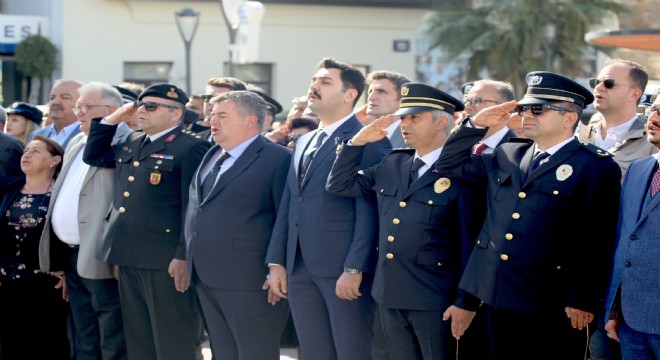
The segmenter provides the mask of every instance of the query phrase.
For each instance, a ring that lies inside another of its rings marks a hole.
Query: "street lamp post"
[[[234,59],[236,47],[236,38],[240,22],[238,11],[239,6],[246,0],[218,0],[224,20],[226,24],[229,35],[229,44],[228,51],[229,49],[228,68],[228,76],[233,77],[234,75]]]
[[[190,56],[191,44],[196,33],[199,22],[200,13],[190,8],[184,8],[175,13],[175,19],[180,34],[185,44],[186,62],[186,91],[189,95],[191,92],[191,65]]]
[[[550,20],[543,26],[542,41],[542,49],[544,61],[544,71],[551,71],[552,62],[553,60],[554,46],[557,29],[557,25],[555,21]]]

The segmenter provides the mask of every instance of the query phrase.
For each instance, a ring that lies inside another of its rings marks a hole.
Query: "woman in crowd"
[[[66,329],[68,311],[63,274],[41,273],[38,258],[38,247],[50,198],[50,191],[61,166],[64,149],[54,141],[42,136],[36,136],[26,147],[21,158],[21,168],[25,175],[25,179],[18,182],[3,195],[0,204],[0,305],[0,338],[3,342],[1,360],[25,359],[52,360],[68,360],[69,346]]]
[[[22,102],[16,102],[6,109],[7,119],[5,126],[5,132],[18,138],[26,144],[32,132],[40,128],[43,116],[42,112],[36,107],[30,104]]]

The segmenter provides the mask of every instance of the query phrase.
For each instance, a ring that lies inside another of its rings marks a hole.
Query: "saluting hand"
[[[516,108],[517,104],[515,100],[514,100],[488,108],[483,109],[476,114],[471,120],[475,126],[484,127],[494,127],[509,119],[512,111]]]
[[[386,128],[399,118],[399,116],[390,115],[386,115],[375,120],[371,123],[360,130],[351,140],[351,145],[356,146],[362,146],[368,143],[374,142],[379,140],[387,136],[388,132]]]
[[[174,280],[176,290],[180,292],[184,292],[188,290],[189,286],[189,279],[187,271],[187,263],[185,260],[173,259],[170,263],[168,269],[168,273]]]
[[[104,120],[109,124],[117,125],[117,124],[131,120],[134,116],[137,110],[135,107],[134,103],[125,104],[116,110],[111,114],[105,117]]]

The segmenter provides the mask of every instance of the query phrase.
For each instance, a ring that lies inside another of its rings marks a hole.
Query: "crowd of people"
[[[529,72],[523,99],[516,100],[513,85],[493,79],[478,79],[462,86],[462,99],[393,71],[379,70],[364,75],[358,68],[330,57],[320,60],[304,95],[294,98],[285,119],[276,120],[285,108],[263,89],[229,76],[209,78],[204,94],[187,94],[174,84],[136,85],[58,79],[52,87],[46,115],[35,105],[19,101],[0,112],[4,130],[0,138],[0,360],[202,359],[201,346],[208,336],[214,359],[278,360],[282,343],[297,346],[299,360],[363,360],[658,359],[660,355],[660,252],[658,216],[660,209],[660,90],[648,104],[640,104],[649,76],[642,65],[623,59],[609,59],[587,88],[560,74],[544,71]],[[592,103],[597,115],[583,122],[585,108]],[[356,106],[366,91],[366,105]]]

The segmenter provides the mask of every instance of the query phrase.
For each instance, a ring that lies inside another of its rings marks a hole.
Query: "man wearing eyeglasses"
[[[590,91],[573,81],[555,73],[541,71],[529,73],[526,78],[528,87],[523,100],[501,104],[484,110],[470,120],[477,127],[497,126],[510,117],[511,110],[516,109],[522,117],[523,131],[528,140],[518,139],[500,146],[492,154],[470,155],[473,145],[481,139],[487,130],[464,125],[448,140],[436,164],[438,172],[457,171],[466,181],[473,181],[487,188],[487,211],[484,223],[458,287],[484,301],[491,348],[495,359],[523,359],[539,355],[545,359],[584,359],[593,319],[601,308],[616,236],[621,170],[609,153],[593,145],[581,143],[573,136],[582,112],[594,99]],[[475,314],[451,306],[444,318],[470,319]],[[452,330],[457,337],[463,329],[456,327]]]
[[[503,82],[491,80],[478,80],[473,83],[466,94],[463,102],[465,105],[465,114],[468,118],[472,118],[481,110],[487,108],[506,102],[514,100],[514,92],[511,84]],[[507,127],[508,120],[497,126],[489,128],[482,141],[476,144],[473,150],[474,154],[488,153],[492,153],[496,147],[508,141],[509,138],[517,136],[514,132]]]
[[[590,80],[590,85],[593,89],[595,97],[594,106],[600,116],[598,121],[586,125],[580,124],[578,130],[578,138],[581,142],[593,144],[611,153],[621,168],[622,174],[622,179],[631,163],[635,160],[657,153],[658,149],[646,141],[645,116],[636,112],[648,80],[648,75],[644,67],[632,61],[620,59],[612,59],[605,62],[604,66],[596,78]],[[618,344],[607,337],[603,327],[603,319],[606,314],[600,313],[597,322],[597,329],[591,340],[590,351],[592,360],[612,360],[621,358]]]
[[[83,160],[93,166],[115,168],[115,185],[112,206],[106,216],[106,228],[100,256],[109,263],[119,266],[119,288],[128,355],[132,359],[195,359],[200,318],[195,292],[187,291],[189,286],[183,230],[183,214],[188,201],[188,187],[195,170],[211,144],[183,130],[181,123],[188,97],[182,90],[172,84],[156,84],[144,90],[135,104],[126,104],[110,115],[92,121]],[[141,132],[131,134],[127,140],[113,147],[110,142],[119,124],[131,118],[136,112]]]
[[[83,162],[83,150],[88,137],[91,119],[109,115],[122,106],[122,97],[118,90],[105,83],[91,82],[78,89],[80,95],[73,109],[80,124],[81,132],[71,140],[64,157],[63,168],[52,189],[51,201],[40,243],[40,264],[43,271],[65,269],[65,279],[71,307],[71,313],[75,330],[75,351],[77,359],[127,359],[126,348],[119,297],[118,283],[114,276],[112,266],[95,258],[101,246],[105,217],[112,200],[114,169],[89,166]],[[123,142],[132,131],[123,123],[115,133],[112,143]]]

